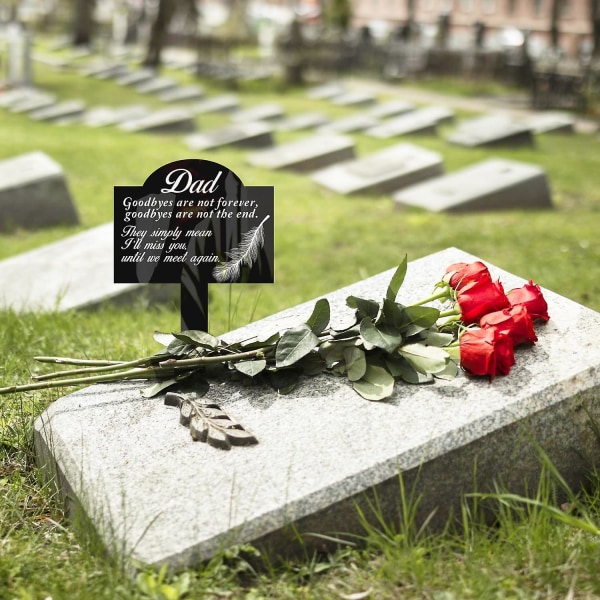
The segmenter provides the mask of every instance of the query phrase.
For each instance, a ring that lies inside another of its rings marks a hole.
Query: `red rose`
[[[477,323],[483,315],[510,307],[510,304],[506,296],[501,281],[483,280],[479,282],[474,282],[457,290],[457,300],[461,310],[461,319],[466,324]]]
[[[533,322],[526,308],[521,305],[515,305],[510,308],[490,313],[482,317],[479,322],[480,328],[494,327],[504,334],[509,335],[515,346],[524,343],[534,343],[538,340],[534,330]]]
[[[462,368],[469,374],[481,376],[488,375],[492,378],[496,375],[505,375],[509,373],[511,366],[515,363],[513,343],[510,337],[495,327],[489,327],[484,329],[468,329],[460,336],[460,359]]]
[[[543,296],[540,287],[531,280],[521,288],[511,290],[506,294],[511,306],[521,305],[525,307],[533,320],[541,319],[547,322],[550,318],[547,311],[548,307],[546,301]]]
[[[458,290],[473,282],[491,281],[491,276],[487,267],[481,261],[470,263],[456,263],[449,266],[446,270],[446,275],[445,279],[451,288]]]

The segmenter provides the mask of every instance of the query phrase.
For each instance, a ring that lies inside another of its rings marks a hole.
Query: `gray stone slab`
[[[371,105],[376,102],[376,96],[370,92],[362,91],[349,91],[335,96],[330,100],[335,106],[352,107],[362,107]]]
[[[86,309],[98,307],[108,302],[128,302],[144,296],[151,300],[165,299],[169,295],[171,286],[114,283],[114,228],[111,222],[9,258],[0,262],[0,307],[13,309],[18,312]]]
[[[568,113],[562,112],[548,111],[544,112],[534,113],[522,120],[522,123],[528,127],[536,134],[551,133],[570,134],[574,133],[575,127],[575,118]]]
[[[156,70],[147,68],[139,69],[122,74],[115,78],[115,82],[120,85],[127,86],[136,86],[148,81],[157,77]]]
[[[347,92],[345,87],[342,83],[332,82],[319,85],[310,88],[307,92],[307,97],[316,100],[328,100]]]
[[[345,117],[339,118],[319,128],[319,132],[342,133],[349,133],[361,131],[377,126],[380,123],[378,119],[366,113],[358,113]]]
[[[175,88],[179,85],[177,80],[167,77],[154,77],[135,86],[135,90],[139,93],[146,94],[158,94]]]
[[[415,110],[415,105],[409,102],[401,100],[390,100],[388,101],[377,104],[367,111],[367,114],[378,119],[383,119],[398,116]]]
[[[86,76],[98,78],[111,77],[115,77],[123,74],[127,70],[127,66],[124,62],[103,61],[102,62],[89,65],[81,69],[81,74]]]
[[[35,63],[39,63],[46,66],[58,71],[66,70],[71,66],[71,62],[69,60],[62,58],[58,58],[44,55],[34,52],[32,55],[32,59]]]
[[[141,117],[119,123],[118,127],[123,130],[131,132],[166,133],[190,133],[197,129],[194,115],[189,110],[182,108],[167,108],[161,110],[155,111]]]
[[[276,128],[281,131],[296,131],[316,128],[324,125],[330,121],[324,114],[312,112],[307,112],[294,115],[287,118],[283,119],[277,123]]]
[[[550,192],[545,171],[536,165],[496,158],[484,161],[452,173],[403,189],[394,194],[394,200],[400,205],[415,206],[436,212],[444,211],[451,212],[459,212],[510,209],[544,209],[552,206]]]
[[[444,170],[442,157],[437,153],[419,147],[411,144],[397,144],[363,158],[330,166],[313,174],[311,179],[323,187],[344,195],[356,193],[386,193],[442,174]]]
[[[82,119],[83,124],[90,127],[101,127],[118,124],[126,121],[130,121],[144,117],[150,114],[150,110],[146,106],[140,105],[130,105],[122,107],[102,107],[100,106],[92,108],[86,111]]]
[[[226,94],[207,98],[203,100],[190,105],[188,108],[196,114],[216,113],[229,112],[239,109],[240,101],[236,95]]]
[[[0,230],[14,226],[30,229],[53,226],[61,224],[78,224],[78,217],[63,170],[59,164],[47,155],[38,151],[17,156],[0,162]]]
[[[245,109],[240,109],[231,115],[231,121],[235,123],[246,123],[254,121],[268,121],[277,120],[285,116],[283,108],[279,105],[275,103],[265,103]]]
[[[60,102],[56,104],[35,110],[29,113],[30,118],[40,121],[57,121],[66,118],[80,117],[84,114],[85,108],[85,102],[78,100],[67,100],[69,101]]]
[[[197,101],[204,97],[205,93],[201,87],[196,85],[188,85],[167,90],[159,94],[160,100],[170,103]]]
[[[434,511],[433,527],[444,522],[451,508],[459,515],[463,493],[493,491],[496,480],[513,493],[526,493],[526,479],[533,493],[542,465],[531,439],[541,446],[571,486],[584,481],[600,451],[582,404],[598,422],[600,383],[600,314],[545,289],[551,320],[538,328],[538,344],[517,352],[517,361],[508,376],[487,380],[459,375],[456,379],[423,386],[396,384],[393,396],[384,402],[368,402],[357,395],[343,378],[322,376],[306,379],[290,395],[279,395],[263,385],[244,387],[231,381],[215,385],[206,398],[217,403],[258,437],[259,445],[224,452],[190,439],[188,429],[179,425],[177,409],[163,405],[163,396],[144,400],[138,391],[145,384],[100,384],[57,399],[36,421],[34,431],[38,459],[48,473],[55,473],[62,490],[83,509],[109,549],[135,561],[179,567],[197,564],[229,546],[249,542],[282,554],[297,551],[301,538],[308,551],[326,544],[320,534],[344,538],[346,534],[365,534],[357,516],[357,506],[370,516],[366,499],[376,492],[382,518],[398,523],[398,477],[401,472],[406,489],[420,499],[415,519],[418,526]],[[399,300],[406,305],[428,295],[449,264],[479,258],[453,248],[410,262]],[[380,300],[385,294],[392,269],[327,295],[337,324],[351,316],[344,299],[351,294]],[[315,305],[311,300],[224,336],[231,341],[288,328],[305,321]],[[507,289],[522,285],[524,280],[486,263]]]
[[[506,115],[487,115],[464,121],[451,133],[446,138],[448,142],[462,146],[473,147],[483,146],[488,147],[533,145],[534,141],[531,127]]]
[[[247,156],[247,162],[251,165],[275,170],[284,169],[303,172],[316,170],[340,161],[354,158],[354,141],[348,137],[331,134],[317,134],[287,144],[279,145],[267,150],[257,151]]]
[[[269,146],[273,145],[272,126],[265,122],[257,121],[243,124],[234,124],[186,136],[185,141],[190,148],[198,151],[217,148],[224,146],[234,146],[255,148]]]
[[[0,107],[12,110],[24,103],[51,96],[52,95],[40,89],[31,87],[18,87],[0,93]]]
[[[36,110],[52,106],[57,103],[54,94],[40,93],[36,93],[22,99],[18,102],[13,103],[9,108],[10,112],[17,113],[25,113],[32,112]]]
[[[435,135],[439,124],[453,117],[453,112],[445,107],[425,107],[398,116],[387,120],[373,127],[366,130],[364,133],[370,136],[383,139],[395,137],[403,135],[426,135],[431,134]]]

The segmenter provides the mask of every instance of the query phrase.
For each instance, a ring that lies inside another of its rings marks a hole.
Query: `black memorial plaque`
[[[181,283],[181,330],[208,330],[208,283],[272,283],[274,270],[274,191],[272,186],[245,186],[235,173],[222,165],[208,160],[186,159],[161,166],[148,177],[143,186],[114,186],[114,273],[115,283]]]

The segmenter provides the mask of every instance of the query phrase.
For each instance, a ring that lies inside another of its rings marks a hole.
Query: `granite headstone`
[[[257,437],[259,444],[225,451],[191,440],[188,429],[179,424],[179,410],[165,406],[163,396],[147,399],[139,394],[145,383],[99,384],[57,399],[35,422],[34,432],[37,457],[46,473],[52,476],[74,511],[83,511],[109,551],[137,562],[179,568],[196,565],[231,545],[251,543],[277,557],[333,547],[332,538],[354,540],[365,532],[357,509],[370,521],[376,505],[379,517],[394,523],[401,517],[400,474],[406,489],[420,499],[414,519],[415,526],[443,527],[451,510],[459,516],[464,493],[494,491],[496,482],[512,493],[533,493],[542,468],[538,444],[570,485],[577,485],[589,475],[589,459],[600,460],[600,450],[589,419],[600,420],[600,347],[600,314],[545,289],[551,320],[538,329],[538,343],[519,354],[510,375],[492,380],[464,376],[423,386],[396,383],[393,395],[385,402],[369,402],[358,396],[344,378],[322,376],[304,379],[292,393],[283,396],[263,385],[247,387],[230,380],[213,386],[205,399],[218,405]],[[429,295],[449,264],[482,260],[453,247],[410,263],[399,301],[407,305]],[[263,336],[303,323],[314,309],[312,300],[227,334],[223,339],[231,341]],[[352,315],[344,300],[350,295],[378,300],[385,295],[392,269],[328,294],[335,325]],[[508,290],[526,281],[487,263],[494,278],[500,278]]]
[[[431,211],[461,212],[510,209],[546,209],[552,206],[549,186],[546,173],[541,167],[520,162],[497,158],[487,160],[443,176],[432,179],[398,191],[393,198],[398,205],[415,206]]]

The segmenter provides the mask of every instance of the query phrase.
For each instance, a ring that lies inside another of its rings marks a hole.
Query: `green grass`
[[[476,512],[464,515],[465,530],[416,535],[409,524],[387,524],[379,530],[367,529],[362,545],[333,555],[256,572],[240,549],[218,556],[209,564],[175,577],[144,570],[137,579],[99,552],[93,536],[77,535],[68,527],[59,501],[37,476],[31,443],[31,421],[61,393],[52,390],[0,398],[0,598],[173,598],[187,589],[189,598],[338,598],[371,590],[370,598],[568,598],[600,598],[597,560],[600,538],[575,524],[558,521],[552,511],[556,481],[546,479],[538,492],[540,507],[494,499],[479,499],[498,514],[494,529],[483,524]],[[211,330],[217,334],[397,265],[406,253],[411,260],[453,245],[600,311],[600,251],[597,234],[600,214],[600,161],[594,136],[538,136],[535,148],[493,151],[465,149],[448,145],[442,138],[420,137],[409,140],[443,154],[447,172],[494,155],[535,163],[547,169],[556,208],[545,211],[514,210],[453,216],[410,209],[396,210],[388,197],[341,197],[316,187],[304,176],[249,168],[243,151],[224,149],[206,156],[233,169],[247,185],[275,186],[275,285],[210,286]],[[1,159],[32,150],[46,151],[64,167],[81,219],[81,225],[33,232],[20,229],[0,235],[0,260],[112,219],[114,185],[141,185],[148,174],[166,162],[194,156],[178,136],[129,135],[112,128],[96,130],[80,126],[56,127],[0,110]],[[0,314],[0,380],[7,384],[25,381],[42,367],[30,360],[33,355],[68,355],[128,359],[155,351],[152,331],[179,328],[178,306],[147,306],[142,298],[131,306],[65,314],[17,315],[9,311]],[[81,97],[91,105],[137,103],[142,99],[133,90],[36,66],[36,83],[66,99]],[[351,112],[305,98],[300,91],[258,83],[242,88],[244,105],[277,100],[291,113],[315,109],[335,117]],[[597,527],[600,522],[600,486],[595,478],[577,505]],[[382,142],[356,135],[359,157],[394,142]],[[203,130],[226,122],[225,116],[208,116],[197,119]],[[279,142],[295,139],[305,134],[276,134]],[[211,93],[222,91],[209,82],[202,82]],[[192,81],[188,75],[172,73],[183,81]]]

